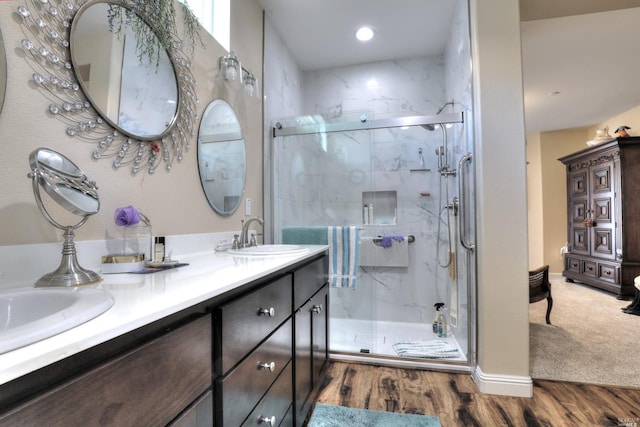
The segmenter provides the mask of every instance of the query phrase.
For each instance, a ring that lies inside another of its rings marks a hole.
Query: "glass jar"
[[[144,254],[144,261],[152,261],[153,257],[152,246],[152,230],[150,225],[135,225],[133,226],[129,226],[123,227],[123,249],[122,251],[123,255],[127,255]]]

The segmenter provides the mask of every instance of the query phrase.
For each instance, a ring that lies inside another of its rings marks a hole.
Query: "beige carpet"
[[[621,307],[627,306],[631,301],[617,300],[614,294],[576,283],[567,283],[561,275],[552,273],[551,278],[554,303],[551,315],[551,325],[545,324],[546,300],[529,305],[530,335],[530,370],[532,378],[610,385],[640,387],[640,316],[626,314],[621,311]]]

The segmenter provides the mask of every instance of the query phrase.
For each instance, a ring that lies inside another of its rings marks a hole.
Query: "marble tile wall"
[[[268,15],[265,15],[264,30],[264,75],[263,89],[264,103],[264,141],[263,154],[264,186],[263,190],[264,196],[263,202],[266,224],[273,224],[273,196],[271,182],[272,163],[271,142],[272,121],[285,117],[290,117],[302,114],[302,72],[296,63],[287,46],[270,19]],[[273,229],[269,227],[264,227],[264,242],[273,242]]]

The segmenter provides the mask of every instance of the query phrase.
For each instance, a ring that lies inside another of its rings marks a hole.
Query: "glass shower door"
[[[461,115],[445,115],[437,117],[450,125],[423,126],[409,118],[375,121],[363,114],[356,115],[359,121],[330,122],[324,118],[306,116],[278,121],[273,142],[273,197],[274,241],[280,244],[284,230],[293,227],[357,226],[359,230],[359,269],[356,288],[331,288],[330,293],[330,350],[335,357],[349,359],[361,357],[372,357],[417,364],[450,362],[462,366],[467,364],[468,324],[468,282],[459,280],[469,275],[458,270],[467,266],[457,240],[458,189],[456,177],[456,161],[464,150],[456,144],[465,132]],[[448,328],[441,337],[433,333],[434,305],[441,302],[445,304]],[[440,154],[445,147],[452,157],[445,160]]]

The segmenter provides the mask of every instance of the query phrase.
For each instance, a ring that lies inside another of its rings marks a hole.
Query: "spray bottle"
[[[440,311],[445,304],[441,302],[437,302],[439,303],[434,304],[435,310],[435,316],[433,321],[432,326],[433,333],[438,334],[439,334],[439,321],[441,313]]]
[[[447,337],[448,332],[448,328],[447,321],[445,313],[443,313],[443,308],[442,308],[437,312],[439,313],[438,318],[438,329],[437,333],[439,337]]]

